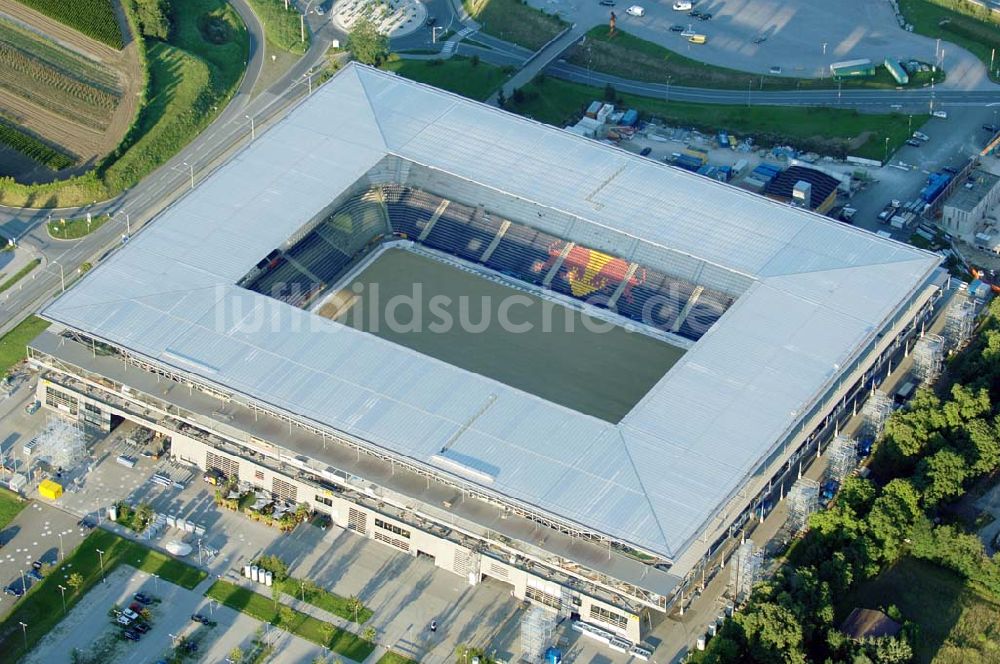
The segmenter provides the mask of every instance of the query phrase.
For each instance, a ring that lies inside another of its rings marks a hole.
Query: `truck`
[[[915,384],[911,381],[907,381],[895,392],[894,397],[895,402],[900,405],[905,404],[913,395],[915,391]]]
[[[912,212],[901,212],[890,218],[890,227],[900,230],[908,228],[916,217]]]
[[[858,210],[849,206],[845,206],[840,213],[840,219],[848,223],[853,223],[852,221]]]

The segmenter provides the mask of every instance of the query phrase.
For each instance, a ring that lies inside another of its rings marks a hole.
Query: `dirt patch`
[[[114,73],[117,96],[115,103],[92,109],[68,104],[58,96],[65,93],[48,87],[41,81],[33,88],[12,85],[0,88],[0,113],[48,142],[77,157],[81,165],[72,171],[84,170],[113,150],[121,141],[135,116],[144,78],[137,45],[117,4],[116,8],[126,45],[120,52],[13,0],[0,0],[0,20],[4,20],[43,43],[48,48],[64,48],[89,60]],[[73,77],[73,71],[64,70],[63,74]]]

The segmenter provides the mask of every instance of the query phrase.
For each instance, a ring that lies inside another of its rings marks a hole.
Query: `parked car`
[[[923,144],[921,142],[915,139],[912,138],[905,141],[906,145],[908,145],[914,147],[919,147]]]
[[[140,633],[144,634],[148,632],[150,628],[150,624],[140,621],[139,621],[134,624],[132,628]]]
[[[31,578],[40,581],[44,578],[40,571],[33,568],[28,570],[27,575]]]
[[[119,624],[126,627],[132,624],[133,620],[123,614],[117,615],[116,622]]]
[[[32,415],[40,409],[41,405],[40,401],[34,400],[25,407],[25,411],[28,415]]]
[[[192,621],[207,625],[210,623],[208,618],[200,614],[193,614],[191,617]]]
[[[698,15],[699,19],[704,21],[709,20],[713,17],[713,14],[709,12],[703,12]]]
[[[943,119],[947,119],[948,115],[947,111],[941,110],[936,110],[931,113],[932,116],[937,117]]]
[[[696,18],[700,17],[701,13],[700,11],[696,9],[692,9],[692,10],[688,12],[688,15],[692,17]]]
[[[139,617],[138,613],[129,608],[122,610],[122,615],[126,617],[131,621],[135,620]]]
[[[19,598],[23,596],[24,592],[23,588],[19,585],[12,584],[5,587],[4,590],[5,594],[6,594]]]
[[[141,637],[139,633],[131,629],[126,629],[123,633],[124,637],[129,640],[134,641],[139,641]]]
[[[610,7],[614,7],[616,4],[615,0],[600,0],[599,3],[602,6]]]
[[[769,70],[770,75],[771,74],[780,75],[782,72],[782,68],[779,66],[772,66]]]
[[[90,530],[94,529],[96,526],[96,524],[88,518],[86,517],[77,522],[77,525],[85,529]]]
[[[640,156],[647,156],[652,152],[652,148],[650,147],[645,147],[639,152]]]
[[[686,29],[684,25],[677,24],[673,24],[669,29],[670,31],[675,32],[682,32]]]
[[[637,17],[643,17],[645,13],[644,7],[637,5],[632,5],[626,10],[626,14],[630,16]]]
[[[754,44],[759,44],[764,42],[767,38],[768,37],[762,35],[753,39],[752,42]]]
[[[32,568],[36,570],[40,570],[44,567],[44,563],[39,560],[37,560],[32,563]]]
[[[152,598],[144,593],[140,592],[134,595],[133,599],[138,602],[144,605],[147,605],[153,602]]]
[[[998,127],[996,125],[988,124],[984,124],[983,126],[982,124],[982,129],[989,132],[994,132],[994,133],[998,131]]]
[[[678,11],[686,11],[692,9],[693,3],[689,0],[676,0],[672,6],[673,10]]]
[[[425,26],[428,27],[432,27],[436,25],[437,21],[436,17],[428,17],[425,22]]]
[[[923,142],[929,141],[931,137],[921,132],[915,130],[912,137]]]

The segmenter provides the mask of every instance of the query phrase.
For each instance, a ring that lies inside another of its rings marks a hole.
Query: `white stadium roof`
[[[669,558],[677,557],[845,367],[928,278],[940,261],[935,256],[809,213],[386,73],[351,64],[235,156],[43,312],[47,318],[370,443],[494,493]],[[749,289],[617,425],[585,415],[234,285],[265,255],[326,208],[388,153],[721,265],[753,278]]]

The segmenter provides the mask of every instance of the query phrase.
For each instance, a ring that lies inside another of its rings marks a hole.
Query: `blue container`
[[[548,664],[561,664],[562,658],[562,653],[560,649],[555,647],[549,647],[545,653],[545,662]]]

